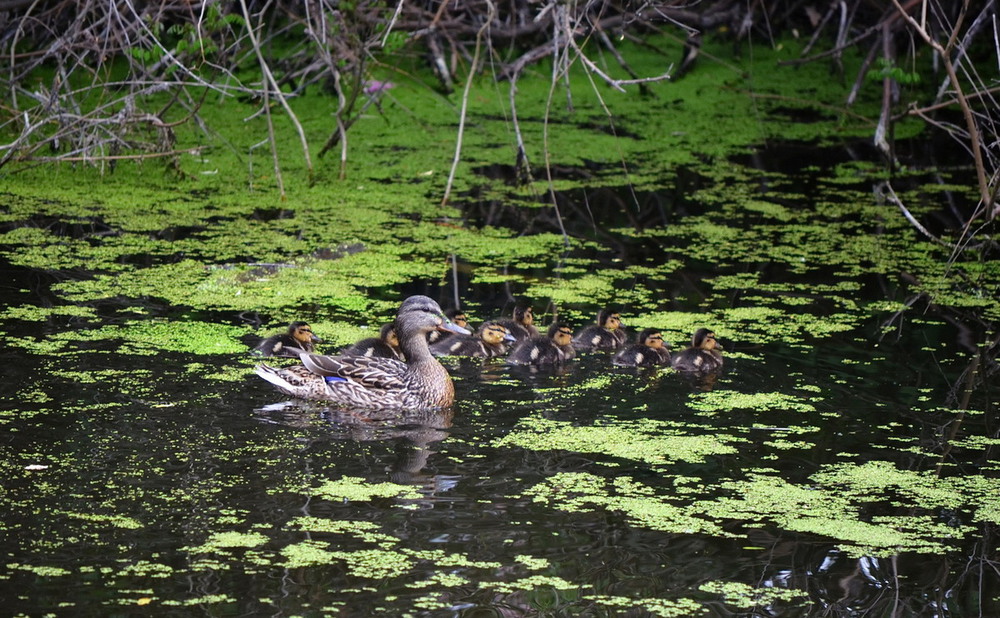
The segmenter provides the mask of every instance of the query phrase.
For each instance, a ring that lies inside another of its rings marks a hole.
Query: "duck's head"
[[[472,333],[465,328],[454,324],[443,312],[437,302],[427,296],[411,296],[404,301],[399,309],[393,326],[397,336],[401,339],[412,333],[419,333],[425,335],[432,330],[439,330],[467,335]]]
[[[533,309],[529,306],[520,306],[514,308],[513,315],[514,321],[515,321],[525,326],[532,326],[534,322]]]
[[[456,309],[450,309],[445,314],[451,321],[454,324],[463,328],[468,328],[468,318],[464,311]]]
[[[490,322],[483,325],[479,330],[479,337],[486,343],[492,345],[497,345],[506,342],[513,342],[517,339],[509,333],[505,327],[499,324]]]
[[[608,330],[616,330],[623,326],[620,313],[609,308],[605,308],[599,312],[597,319],[597,323],[604,328]]]
[[[659,329],[651,328],[641,331],[638,337],[638,342],[652,349],[663,349],[665,345],[662,333]]]
[[[323,341],[314,334],[309,324],[303,321],[295,321],[290,324],[287,332],[292,338],[301,343],[319,343]]]
[[[562,346],[570,345],[573,337],[573,332],[571,328],[564,323],[556,322],[551,325],[547,334],[557,345]]]
[[[697,349],[708,350],[715,350],[721,348],[721,347],[717,340],[713,330],[705,328],[699,328],[694,334],[692,338],[692,347]]]
[[[381,327],[379,338],[388,345],[394,349],[399,347],[399,342],[398,337],[394,328],[394,324],[390,322]]]

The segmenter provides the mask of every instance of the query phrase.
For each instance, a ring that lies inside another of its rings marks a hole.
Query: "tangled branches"
[[[288,101],[316,83],[334,92],[337,102],[335,123],[318,155],[339,149],[343,174],[349,129],[359,116],[378,101],[381,86],[370,79],[372,68],[391,69],[402,54],[420,54],[433,69],[440,89],[449,92],[490,59],[499,79],[509,80],[518,165],[525,176],[531,173],[516,116],[516,83],[527,67],[550,58],[553,83],[563,78],[570,65],[581,64],[593,78],[614,88],[664,78],[668,75],[640,76],[614,45],[621,37],[641,42],[648,34],[665,34],[687,41],[687,54],[673,78],[692,67],[701,34],[723,27],[737,41],[755,31],[767,40],[783,29],[811,35],[802,62],[830,60],[838,64],[844,51],[854,46],[867,54],[845,105],[851,105],[865,80],[875,78],[883,85],[883,105],[873,140],[893,166],[893,125],[906,116],[916,117],[960,140],[975,170],[980,205],[965,225],[965,233],[1000,216],[997,198],[1000,165],[997,90],[975,65],[1000,59],[996,1],[948,3],[938,0],[892,0],[889,4],[858,0],[776,3],[717,0],[699,3],[676,0],[637,2],[590,0],[584,2],[463,0],[457,3],[434,0],[357,1],[219,0],[0,0],[0,86],[6,95],[0,109],[4,145],[0,145],[0,164],[68,161],[113,167],[119,159],[175,158],[178,154],[173,128],[191,122],[210,132],[198,112],[206,97],[235,97],[258,104],[257,113],[269,117],[275,106],[296,126],[307,170],[312,171],[311,149]],[[925,70],[927,61],[942,68],[941,84],[932,100],[907,103],[899,86]],[[596,48],[608,53],[632,79],[616,80],[588,58]],[[267,144],[276,152],[272,122]],[[272,157],[280,187],[280,166],[276,154]],[[826,51],[814,51],[821,40],[830,42]]]

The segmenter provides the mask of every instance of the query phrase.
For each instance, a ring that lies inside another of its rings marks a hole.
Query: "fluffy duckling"
[[[458,309],[450,309],[445,312],[446,317],[450,319],[452,323],[462,328],[468,329],[468,319],[466,313]],[[428,342],[432,344],[451,337],[452,333],[445,331],[434,330],[428,334]]]
[[[723,362],[720,345],[717,341],[715,334],[712,330],[705,328],[700,328],[693,334],[691,346],[676,354],[672,360],[672,366],[675,370],[683,372],[705,374],[717,372],[721,369]]]
[[[624,325],[621,319],[620,313],[609,308],[605,308],[600,311],[597,317],[596,323],[588,326],[579,331],[573,338],[573,344],[577,349],[586,350],[614,350],[622,347],[626,341],[626,334],[622,328]]]
[[[503,318],[495,320],[494,322],[504,327],[518,342],[533,337],[539,336],[539,332],[534,325],[533,309],[529,306],[517,306],[513,312],[513,318]]]
[[[379,337],[367,338],[359,341],[343,350],[338,354],[357,356],[389,358],[405,361],[399,347],[399,341],[392,322],[381,326]]]
[[[654,328],[648,328],[639,333],[636,343],[623,348],[616,353],[613,359],[613,364],[623,366],[650,366],[670,364],[671,358],[668,348],[665,344],[661,331]]]
[[[467,356],[489,358],[505,355],[508,350],[508,344],[515,341],[514,337],[507,332],[506,328],[495,322],[487,322],[480,327],[475,335],[453,335],[438,341],[430,346],[431,353],[437,356]]]
[[[406,362],[386,358],[351,356],[323,356],[300,352],[299,357],[303,364],[280,369],[261,364],[255,368],[256,373],[285,394],[296,397],[333,402],[342,405],[370,410],[421,410],[451,406],[454,400],[454,386],[446,369],[430,354],[426,338],[427,333],[435,329],[445,329],[461,334],[469,334],[468,330],[453,325],[445,316],[436,302],[425,296],[411,296],[400,306],[394,324]]]
[[[520,341],[516,344],[508,357],[507,362],[511,364],[528,365],[550,365],[561,364],[575,357],[576,353],[572,341],[573,334],[571,328],[562,323],[556,322],[551,325],[546,336],[534,336]]]
[[[309,324],[303,321],[295,321],[290,324],[285,332],[267,337],[254,348],[254,353],[265,356],[298,357],[297,353],[286,348],[296,348],[310,353],[314,352],[314,344],[323,342],[313,332]]]

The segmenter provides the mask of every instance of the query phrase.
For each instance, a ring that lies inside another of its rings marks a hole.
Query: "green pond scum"
[[[349,130],[344,179],[335,153],[317,160],[314,183],[307,179],[297,136],[283,113],[272,108],[285,195],[279,193],[270,154],[250,149],[268,136],[258,103],[209,97],[198,111],[211,135],[188,123],[176,126],[177,148],[201,148],[168,166],[158,163],[7,165],[0,172],[0,262],[7,278],[0,315],[2,456],[0,594],[11,615],[116,614],[477,616],[510,610],[512,615],[709,616],[997,615],[1000,611],[995,570],[1000,487],[996,417],[995,346],[1000,310],[1000,267],[994,259],[930,243],[873,188],[890,176],[869,145],[882,87],[866,83],[854,108],[841,109],[849,88],[819,63],[778,66],[799,56],[805,41],[786,40],[737,57],[727,44],[707,38],[704,50],[725,62],[705,61],[682,79],[614,93],[571,71],[572,110],[563,96],[547,110],[548,69],[541,64],[518,81],[518,117],[534,179],[521,185],[509,181],[515,153],[506,82],[476,77],[468,101],[468,124],[450,202],[440,204],[455,148],[459,98],[429,91],[423,69],[374,75],[396,86]],[[659,328],[674,355],[689,345],[696,328],[711,327],[724,347],[720,376],[690,376],[667,367],[614,368],[607,353],[586,353],[561,368],[533,369],[449,357],[458,399],[452,411],[388,418],[287,400],[253,375],[255,343],[298,319],[310,322],[325,354],[379,332],[406,294],[430,294],[448,309],[458,300],[475,325],[530,303],[542,331],[554,317],[581,329],[605,306],[620,311],[631,341],[644,328]],[[970,170],[926,166],[911,153],[932,137],[908,119],[894,128],[908,165],[891,173],[899,197],[924,221],[939,221],[944,203],[967,208],[977,195]],[[290,99],[315,154],[333,129],[334,97],[318,89]],[[661,74],[664,56],[624,41],[631,66],[639,74]],[[680,42],[659,38],[656,45],[677,58]],[[847,51],[841,61],[855,69],[862,59]]]

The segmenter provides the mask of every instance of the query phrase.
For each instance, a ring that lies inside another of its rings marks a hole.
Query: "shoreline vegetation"
[[[804,41],[797,57],[783,59],[773,70],[789,72],[806,63],[825,63],[849,88],[835,98],[813,102],[850,115],[865,85],[875,83],[881,88],[880,105],[873,116],[871,138],[889,171],[898,168],[893,134],[899,121],[916,119],[956,140],[975,172],[978,204],[966,214],[955,238],[944,238],[921,224],[887,179],[881,192],[925,237],[954,249],[994,247],[990,225],[998,216],[1000,108],[985,67],[995,65],[1000,54],[991,31],[996,5],[894,0],[880,11],[859,0],[820,6],[747,3],[733,0],[706,3],[654,2],[641,4],[477,1],[457,3],[415,2],[235,2],[84,2],[7,0],[0,15],[0,85],[8,100],[0,112],[0,173],[63,161],[112,169],[124,162],[154,159],[176,166],[178,158],[200,151],[177,141],[180,128],[190,124],[210,138],[219,130],[206,122],[202,107],[216,99],[248,100],[267,124],[267,136],[252,148],[267,153],[279,194],[286,196],[288,159],[294,155],[307,183],[316,182],[316,158],[339,156],[339,178],[344,179],[351,150],[348,137],[357,120],[377,110],[398,80],[422,81],[429,97],[451,97],[456,119],[453,161],[439,199],[449,203],[462,154],[473,74],[506,82],[514,175],[521,183],[541,179],[553,185],[553,161],[564,155],[549,143],[556,126],[545,126],[540,149],[526,143],[518,91],[523,76],[550,82],[544,112],[546,122],[556,106],[574,107],[568,74],[582,70],[609,126],[617,113],[606,92],[646,92],[653,82],[681,79],[706,63],[728,63],[721,54],[700,53],[706,36],[726,41],[734,51],[753,54],[755,46],[779,46],[783,36]],[[321,129],[300,118],[291,102],[312,87],[322,88],[335,108]],[[635,66],[631,50],[650,50],[660,57],[659,67]],[[677,44],[669,52],[655,43],[664,40]],[[291,150],[278,147],[285,138],[297,145]],[[845,64],[847,54],[857,54],[861,62]]]

